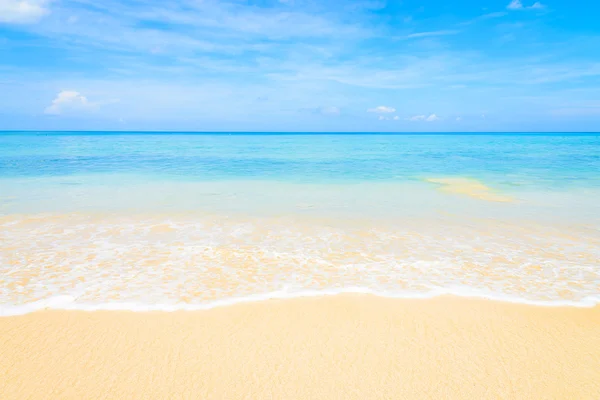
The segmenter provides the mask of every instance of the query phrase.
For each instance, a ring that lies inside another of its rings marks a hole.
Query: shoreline
[[[259,217],[238,218],[221,215],[160,215],[152,216],[94,215],[84,214],[0,218],[0,315],[19,314],[41,308],[86,309],[204,309],[222,303],[233,303],[275,297],[297,297],[301,291],[320,296],[329,292],[367,292],[394,298],[425,298],[441,295],[453,295],[549,306],[591,306],[600,302],[600,237],[597,232],[575,224],[568,228],[530,224],[525,221],[516,224],[505,219],[459,219],[457,215],[387,222],[357,224],[332,216],[332,220]],[[53,297],[61,294],[73,297]]]
[[[161,312],[48,310],[0,318],[0,390],[4,399],[41,398],[79,399],[112,398],[171,398],[236,399],[241,398],[320,399],[343,398],[369,399],[390,398],[561,398],[596,399],[600,389],[600,307],[544,307],[453,296],[442,296],[429,299],[392,299],[366,294],[340,294],[333,296],[265,300],[196,311]]]
[[[319,298],[328,298],[340,296],[370,296],[383,299],[412,301],[433,300],[440,298],[451,298],[547,308],[577,308],[588,309],[600,307],[600,295],[586,297],[577,301],[566,300],[531,300],[509,295],[496,295],[479,292],[475,290],[463,293],[442,289],[426,293],[397,294],[373,291],[366,288],[342,288],[333,290],[309,290],[290,293],[284,290],[267,293],[220,299],[201,304],[182,303],[153,305],[128,302],[121,303],[117,302],[98,304],[74,303],[74,298],[69,295],[60,295],[20,305],[0,305],[0,318],[14,317],[26,315],[33,313],[60,311],[91,312],[159,312],[171,313],[178,312],[192,312],[207,311],[227,307],[272,301],[280,301]]]

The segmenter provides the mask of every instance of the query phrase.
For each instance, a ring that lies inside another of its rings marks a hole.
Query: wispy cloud
[[[336,116],[340,115],[341,111],[339,107],[331,106],[324,106],[326,107],[321,107],[318,109],[321,114],[325,115]]]
[[[423,115],[416,115],[406,118],[409,121],[417,122],[419,121],[432,122],[440,120],[440,118],[435,114],[430,114],[429,116]]]
[[[27,24],[36,22],[49,13],[48,4],[50,0],[0,0],[0,23],[4,23]]]
[[[533,3],[531,6],[525,6],[522,2],[521,0],[513,0],[507,5],[507,9],[512,10],[517,10],[536,9],[541,10],[539,9],[544,9],[545,7],[542,3],[538,2]]]
[[[317,107],[305,107],[298,109],[299,112],[312,114],[315,115],[319,115],[331,117],[336,117],[341,115],[342,111],[340,107],[334,106],[319,106]]]
[[[378,120],[383,121],[396,121],[400,120],[400,117],[396,115],[394,116],[388,116],[380,115],[378,118]]]
[[[371,108],[367,110],[368,112],[382,114],[393,113],[397,110],[395,108],[387,106],[376,106],[378,107]]]
[[[470,25],[475,23],[493,19],[505,17],[509,13],[504,11],[499,11],[501,12],[495,12],[487,13],[466,21],[459,24],[460,25]]]
[[[479,20],[484,20],[503,17],[507,15],[507,13],[503,11],[499,11],[501,12],[495,12],[484,14],[478,17]]]
[[[64,116],[48,120],[65,121],[71,115],[93,114],[97,118],[126,119],[132,128],[135,120],[206,121],[247,123],[297,119],[320,126],[340,124],[337,129],[356,128],[404,126],[427,130],[450,124],[456,128],[456,115],[464,116],[464,125],[486,122],[479,116],[485,111],[498,122],[499,109],[508,119],[511,111],[519,112],[531,105],[524,97],[531,94],[547,100],[536,103],[537,114],[567,107],[578,98],[595,96],[593,89],[600,89],[600,63],[591,55],[600,42],[600,37],[581,38],[565,29],[558,33],[551,24],[527,25],[527,34],[517,35],[510,45],[498,39],[503,34],[494,20],[526,10],[544,19],[543,4],[534,0],[519,0],[508,3],[508,8],[474,17],[471,11],[454,10],[452,16],[427,12],[427,17],[403,6],[393,10],[382,1],[339,2],[289,1],[252,2],[235,0],[181,0],[173,3],[154,0],[53,0],[0,0],[1,22],[21,23],[7,28],[17,33],[0,39],[1,53],[0,80],[22,89],[9,94],[0,93],[0,114],[46,113]],[[566,88],[587,87],[592,94],[561,96]],[[113,97],[121,99],[118,107],[103,106]],[[45,60],[55,57],[62,62],[45,65]],[[549,98],[569,98],[566,105]],[[416,15],[410,22],[401,22],[406,15]],[[265,125],[248,125],[246,129],[259,129]],[[60,88],[77,88],[58,95]],[[509,95],[522,96],[521,100],[508,100]],[[400,123],[377,124],[378,119]],[[435,110],[437,114],[421,114],[423,110]],[[424,122],[408,124],[405,120]],[[403,110],[399,117],[395,108]]]
[[[512,0],[507,6],[508,9],[514,10],[519,9],[523,9],[523,5],[521,1],[522,0]]]
[[[430,31],[413,33],[406,36],[406,38],[410,39],[417,38],[433,37],[438,36],[445,36],[458,34],[460,32],[457,30],[439,30],[437,31]]]
[[[49,17],[43,19],[31,29],[37,35],[52,41],[53,47],[62,47],[70,51],[119,53],[120,57],[128,53],[160,66],[162,60],[147,60],[150,55],[193,59],[205,56],[215,56],[211,62],[225,62],[221,56],[239,58],[228,65],[240,65],[240,57],[245,65],[255,60],[261,55],[281,56],[293,52],[301,52],[304,45],[306,53],[322,51],[321,58],[331,56],[331,46],[337,42],[341,46],[350,41],[371,35],[358,18],[342,20],[332,13],[317,13],[305,8],[282,6],[252,6],[243,2],[207,0],[202,1],[184,0],[176,2],[103,0],[99,2],[89,0],[57,1]],[[19,20],[32,20],[34,15],[47,14],[47,1],[37,0],[0,0],[0,16],[13,19],[18,18],[3,11],[2,7],[13,9],[15,4],[34,4],[37,8],[27,8],[29,17],[21,16]]]

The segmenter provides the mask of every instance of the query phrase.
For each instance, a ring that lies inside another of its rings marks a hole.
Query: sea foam
[[[590,308],[600,304],[600,295],[588,296],[578,301],[560,300],[529,300],[524,298],[499,294],[484,293],[479,291],[466,289],[459,290],[447,289],[439,289],[424,293],[409,292],[403,293],[377,292],[366,288],[351,287],[318,291],[313,290],[289,292],[284,289],[268,293],[221,299],[199,304],[180,303],[170,304],[153,304],[122,302],[92,303],[78,303],[74,297],[62,295],[21,305],[0,305],[0,317],[22,315],[38,311],[47,310],[105,311],[120,311],[143,312],[157,311],[164,312],[209,310],[215,308],[262,301],[334,296],[347,294],[368,295],[394,299],[429,299],[441,296],[452,296],[470,298],[546,307],[573,307]]]
[[[598,303],[600,291],[600,239],[595,231],[576,227],[560,228],[533,224],[469,220],[424,220],[366,224],[302,218],[239,218],[199,215],[161,215],[141,216],[71,214],[67,215],[7,216],[0,219],[0,315],[14,315],[44,309],[164,311],[202,309],[248,301],[352,293],[361,293],[400,298],[427,298],[442,295],[453,295],[549,306],[591,306]]]

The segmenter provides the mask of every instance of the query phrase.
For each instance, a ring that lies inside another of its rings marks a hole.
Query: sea
[[[362,293],[401,298],[424,298],[453,295],[548,306],[592,307],[600,302],[600,134],[521,134],[509,133],[409,134],[97,132],[0,132],[0,315],[17,315],[44,309],[163,311],[203,309],[248,301],[345,293]]]

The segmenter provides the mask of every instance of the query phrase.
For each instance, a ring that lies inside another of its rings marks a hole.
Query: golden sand
[[[546,308],[449,297],[430,300],[396,300],[357,295],[331,297],[265,301],[203,311],[164,313],[46,311],[15,317],[0,318],[0,397],[4,400],[23,399],[464,399],[600,399],[600,309]]]
[[[512,197],[501,194],[477,180],[468,178],[431,178],[424,181],[440,185],[442,191],[455,194],[468,196],[482,200],[496,202],[511,202],[515,201]]]

